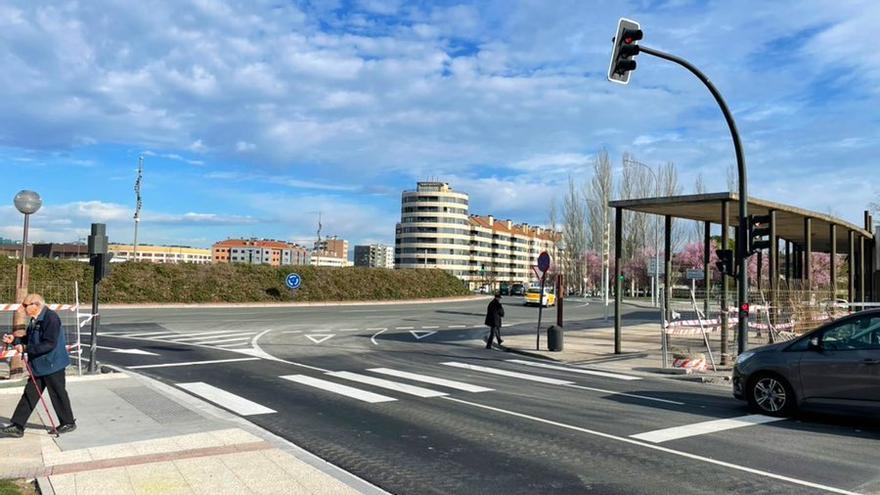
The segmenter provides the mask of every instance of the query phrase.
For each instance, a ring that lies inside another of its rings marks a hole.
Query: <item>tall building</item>
[[[215,263],[231,263],[264,264],[275,266],[299,265],[309,265],[309,252],[305,247],[292,243],[274,240],[250,238],[252,239],[229,239],[215,243],[211,250],[212,258]]]
[[[535,278],[532,268],[537,264],[537,258],[542,251],[548,251],[555,261],[558,257],[557,241],[561,238],[560,233],[525,224],[516,224],[510,220],[499,220],[491,216],[470,215],[469,210],[469,198],[467,194],[454,191],[446,182],[418,182],[416,191],[402,192],[401,221],[397,225],[395,241],[395,268],[437,268],[442,269],[465,281],[472,288],[488,283],[511,282],[527,283]]]
[[[359,245],[354,247],[354,265],[358,266],[378,268],[394,268],[394,250],[392,247],[378,244],[371,245]]]
[[[352,264],[348,259],[349,244],[347,240],[340,239],[336,236],[330,236],[314,243],[314,246],[310,258],[310,264],[314,266],[321,266],[340,267],[351,266]]]
[[[109,244],[108,251],[113,254],[113,261],[128,261],[132,260],[156,263],[168,263],[173,264],[182,263],[211,264],[211,250],[207,249],[184,246],[157,246],[146,244],[138,244],[136,255],[133,245],[121,244]]]

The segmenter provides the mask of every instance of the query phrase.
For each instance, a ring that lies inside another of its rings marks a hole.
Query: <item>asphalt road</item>
[[[446,304],[263,309],[119,310],[104,313],[99,360],[147,374],[226,408],[390,492],[402,494],[449,493],[600,493],[604,494],[735,493],[880,493],[879,425],[869,418],[806,417],[794,420],[775,420],[754,416],[723,387],[615,374],[584,373],[582,369],[540,367],[548,362],[483,348],[483,313],[487,300]],[[533,332],[537,309],[507,303],[505,323],[515,324],[505,332]],[[567,301],[567,320],[602,319],[601,305]],[[627,322],[656,318],[655,311],[627,307]]]

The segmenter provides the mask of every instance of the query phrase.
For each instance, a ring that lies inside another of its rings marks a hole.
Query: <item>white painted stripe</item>
[[[223,349],[242,349],[240,348],[250,349],[252,345],[248,342],[237,342],[239,343],[223,344],[219,344],[215,346]]]
[[[174,340],[185,341],[196,341],[208,339],[212,337],[224,337],[237,334],[242,334],[243,332],[239,330],[232,330],[228,331],[208,332],[202,332],[194,334],[177,334],[181,337]]]
[[[352,332],[359,331],[359,329],[355,328],[348,328],[344,329],[338,329],[334,331],[345,332]]]
[[[244,398],[203,382],[194,382],[190,383],[178,383],[177,386],[208,400],[222,407],[244,416],[263,414],[275,413],[276,411],[256,403]]]
[[[441,364],[454,367],[509,377],[538,382],[557,385],[572,385],[573,382],[540,376],[487,367],[479,366],[456,362],[446,362]]]
[[[862,495],[857,492],[850,491],[804,480],[785,476],[697,455],[668,448],[657,445],[584,428],[559,422],[468,401],[447,396],[443,399],[491,411],[579,432],[598,437],[612,440],[690,459],[768,478],[817,489],[831,493],[846,495]]]
[[[214,340],[210,339],[198,341],[194,341],[192,342],[208,345],[213,345],[229,343],[234,342],[250,342],[252,337],[237,337],[235,338],[224,339]]]
[[[627,393],[584,386],[573,384],[572,385],[568,385],[568,387],[586,390],[611,395],[616,395],[629,397],[676,405],[685,405],[685,403],[671,400],[658,398],[647,396]]]
[[[372,331],[387,330],[387,328],[379,327],[375,327],[371,328],[367,328],[364,330],[368,331]]]
[[[331,372],[326,374],[340,378],[400,392],[424,398],[444,396],[449,394],[425,388],[396,382],[389,380],[359,374],[345,371],[339,372]]]
[[[412,330],[415,328],[412,326],[404,326],[400,327],[395,327],[396,330]]]
[[[129,366],[128,369],[145,369],[154,368],[173,367],[190,366],[210,364],[249,361],[259,360],[261,358],[252,357],[248,358],[238,358],[215,360],[198,361],[190,362],[175,363],[155,364],[149,365]]]
[[[367,371],[383,374],[400,378],[432,384],[453,389],[476,393],[481,392],[488,392],[494,390],[489,388],[473,385],[467,383],[440,378],[426,375],[422,375],[408,372],[385,368],[374,368]]]
[[[437,326],[422,326],[421,329],[438,329],[441,327]]]
[[[130,337],[149,338],[162,338],[171,336],[180,335],[179,333],[175,332],[138,332],[140,333],[135,333],[121,334],[120,336]]]
[[[291,330],[289,331],[283,331],[280,333],[285,334],[295,334],[302,333],[302,330]]]
[[[397,399],[348,386],[304,375],[287,375],[280,378],[348,397],[370,403],[376,403],[396,401]]]
[[[576,373],[612,378],[629,381],[638,380],[642,378],[633,376],[614,373],[562,366],[554,365],[531,361],[516,359],[509,359],[508,362],[530,366]]]
[[[454,328],[468,328],[468,326],[466,325],[450,325],[446,327],[451,329]]]
[[[635,435],[631,435],[631,438],[657,443],[684,438],[762,424],[783,420],[786,418],[780,418],[761,415],[748,415],[740,417],[715,420],[674,427],[647,432]]]

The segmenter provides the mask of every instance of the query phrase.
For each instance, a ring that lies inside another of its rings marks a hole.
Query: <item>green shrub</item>
[[[156,264],[144,262],[127,262],[112,264],[112,274],[101,283],[99,294],[102,303],[203,303],[226,302],[235,303],[300,301],[304,302],[393,300],[459,296],[469,294],[466,285],[455,277],[441,270],[395,270],[357,267],[336,268],[307,266],[281,267],[223,264],[202,265],[188,264]],[[69,296],[53,296],[52,291],[60,287],[59,293],[67,294],[74,281],[79,281],[80,300],[84,302],[91,299],[92,268],[87,264],[73,261],[34,259],[30,261],[30,287],[35,291],[43,291],[46,298],[58,301]],[[17,259],[0,258],[0,286],[11,288],[15,285]],[[293,298],[285,285],[285,277],[293,271],[302,276],[302,287]],[[11,300],[8,296],[1,299]]]

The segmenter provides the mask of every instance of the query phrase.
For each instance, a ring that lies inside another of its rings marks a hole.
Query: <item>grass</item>
[[[0,480],[0,495],[35,495],[37,492],[33,483],[23,479],[17,479],[15,480]]]
[[[100,285],[99,296],[102,303],[220,303],[274,302],[367,301],[417,299],[468,295],[467,286],[457,278],[441,270],[426,269],[410,270],[396,270],[355,267],[338,268],[305,266],[279,267],[232,264],[197,265],[193,264],[156,264],[145,262],[127,262],[112,265],[112,273]],[[70,299],[73,282],[79,281],[81,301],[90,301],[92,269],[88,264],[74,261],[35,259],[30,262],[30,286],[33,291],[42,293],[47,300],[62,301]],[[0,289],[14,290],[17,260],[0,257]],[[291,271],[302,276],[302,287],[293,298],[283,281]],[[0,294],[0,302],[11,300],[11,294]]]

